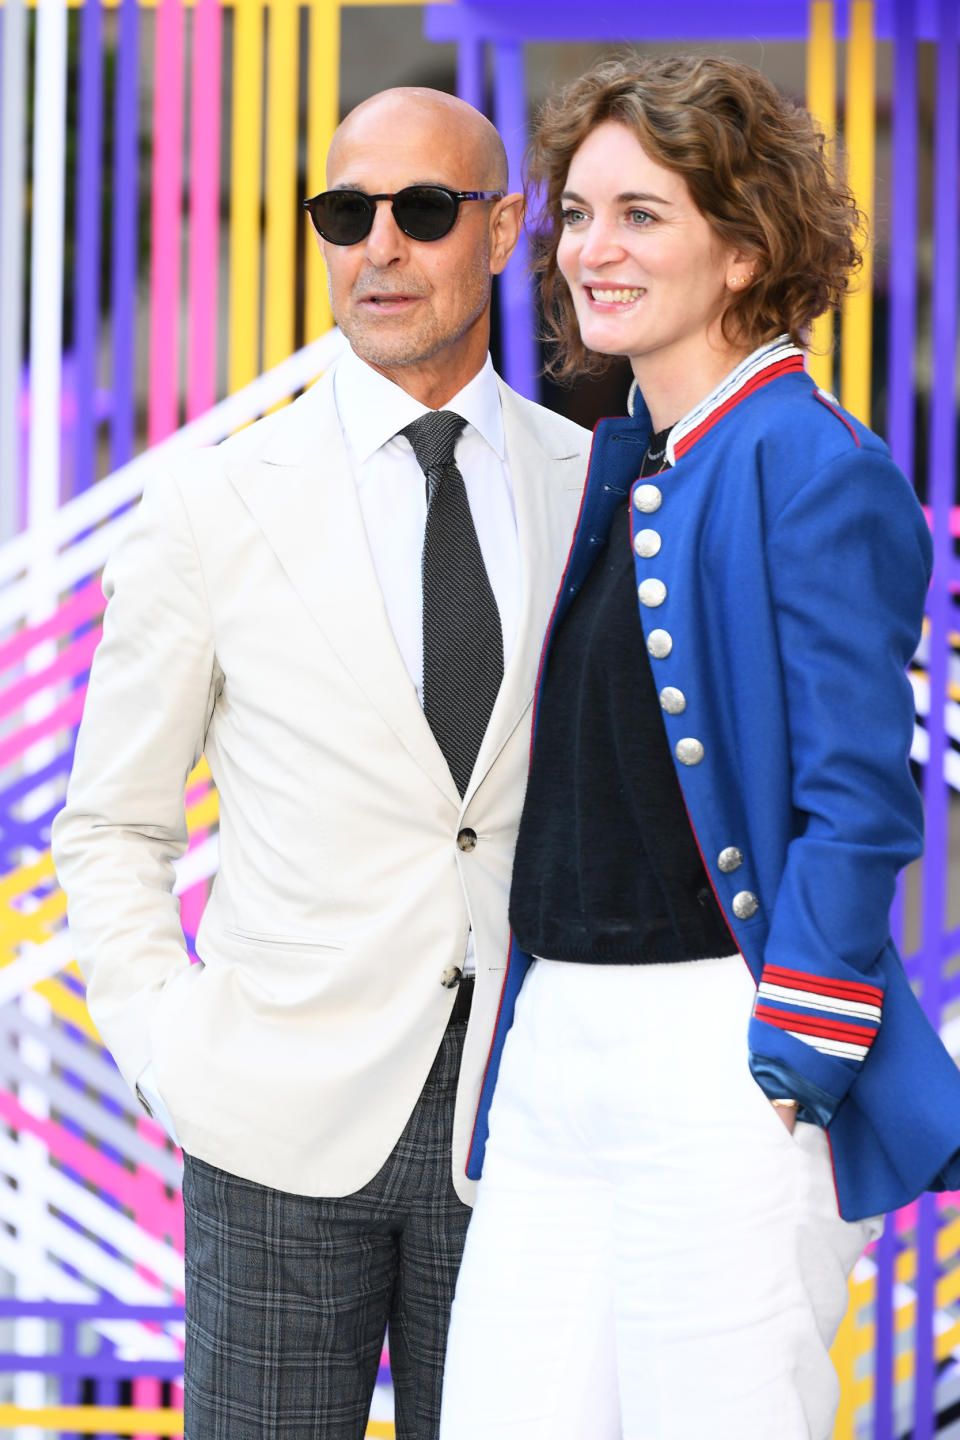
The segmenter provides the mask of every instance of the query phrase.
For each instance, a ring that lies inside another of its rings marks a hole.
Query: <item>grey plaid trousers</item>
[[[466,1024],[448,1027],[420,1098],[392,1154],[374,1179],[354,1194],[336,1199],[297,1196],[247,1181],[185,1154],[186,1274],[185,1440],[363,1440],[385,1331],[389,1322],[397,1440],[434,1440],[438,1433],[443,1364],[449,1316],[470,1211],[453,1190],[450,1162],[453,1108]]]

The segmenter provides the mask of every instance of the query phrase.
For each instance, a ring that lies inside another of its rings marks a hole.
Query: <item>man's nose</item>
[[[375,203],[375,212],[371,230],[365,241],[366,255],[375,266],[381,268],[402,258],[406,252],[409,241],[400,229],[393,214],[391,200],[380,200]]]

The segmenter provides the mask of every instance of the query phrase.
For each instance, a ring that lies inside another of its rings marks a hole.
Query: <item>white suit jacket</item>
[[[215,447],[178,460],[170,473],[149,484],[128,531],[104,571],[105,633],[94,660],[67,803],[54,825],[54,854],[93,1020],[131,1087],[149,1061],[185,1150],[223,1169],[289,1192],[335,1196],[352,1192],[374,1177],[400,1135],[435,1056],[456,993],[440,984],[444,970],[463,961],[468,925],[474,928],[477,981],[458,1094],[452,1164],[458,1193],[470,1200],[464,1165],[508,950],[507,897],[527,767],[531,704],[541,643],[579,509],[590,438],[586,431],[500,387],[523,570],[519,632],[469,787],[462,801],[424,716],[386,617],[327,375],[293,404]],[[189,964],[172,890],[173,862],[187,848],[183,782],[205,751],[220,796],[220,867],[196,941],[201,965]],[[477,833],[472,851],[455,843],[464,827]]]

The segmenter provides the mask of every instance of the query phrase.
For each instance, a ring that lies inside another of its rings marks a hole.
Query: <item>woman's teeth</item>
[[[591,296],[597,303],[630,303],[641,297],[646,291],[641,287],[626,289],[602,289],[591,287]]]

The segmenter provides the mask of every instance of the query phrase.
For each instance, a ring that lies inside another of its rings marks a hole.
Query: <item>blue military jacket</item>
[[[907,764],[915,717],[906,668],[919,641],[932,547],[922,510],[883,444],[804,374],[801,352],[781,340],[754,353],[670,433],[669,468],[646,482],[636,479],[652,428],[641,399],[632,418],[599,422],[573,544],[544,645],[540,681],[555,631],[606,539],[617,508],[630,496],[639,609],[668,737],[693,830],[720,907],[759,988],[745,1043],[754,1074],[768,1091],[799,1095],[810,1113],[827,1117],[840,1211],[850,1220],[900,1207],[926,1189],[960,1187],[960,1073],[913,995],[888,929],[897,871],[922,851],[922,806]],[[499,1058],[530,957],[512,943],[467,1172],[479,1178]]]

